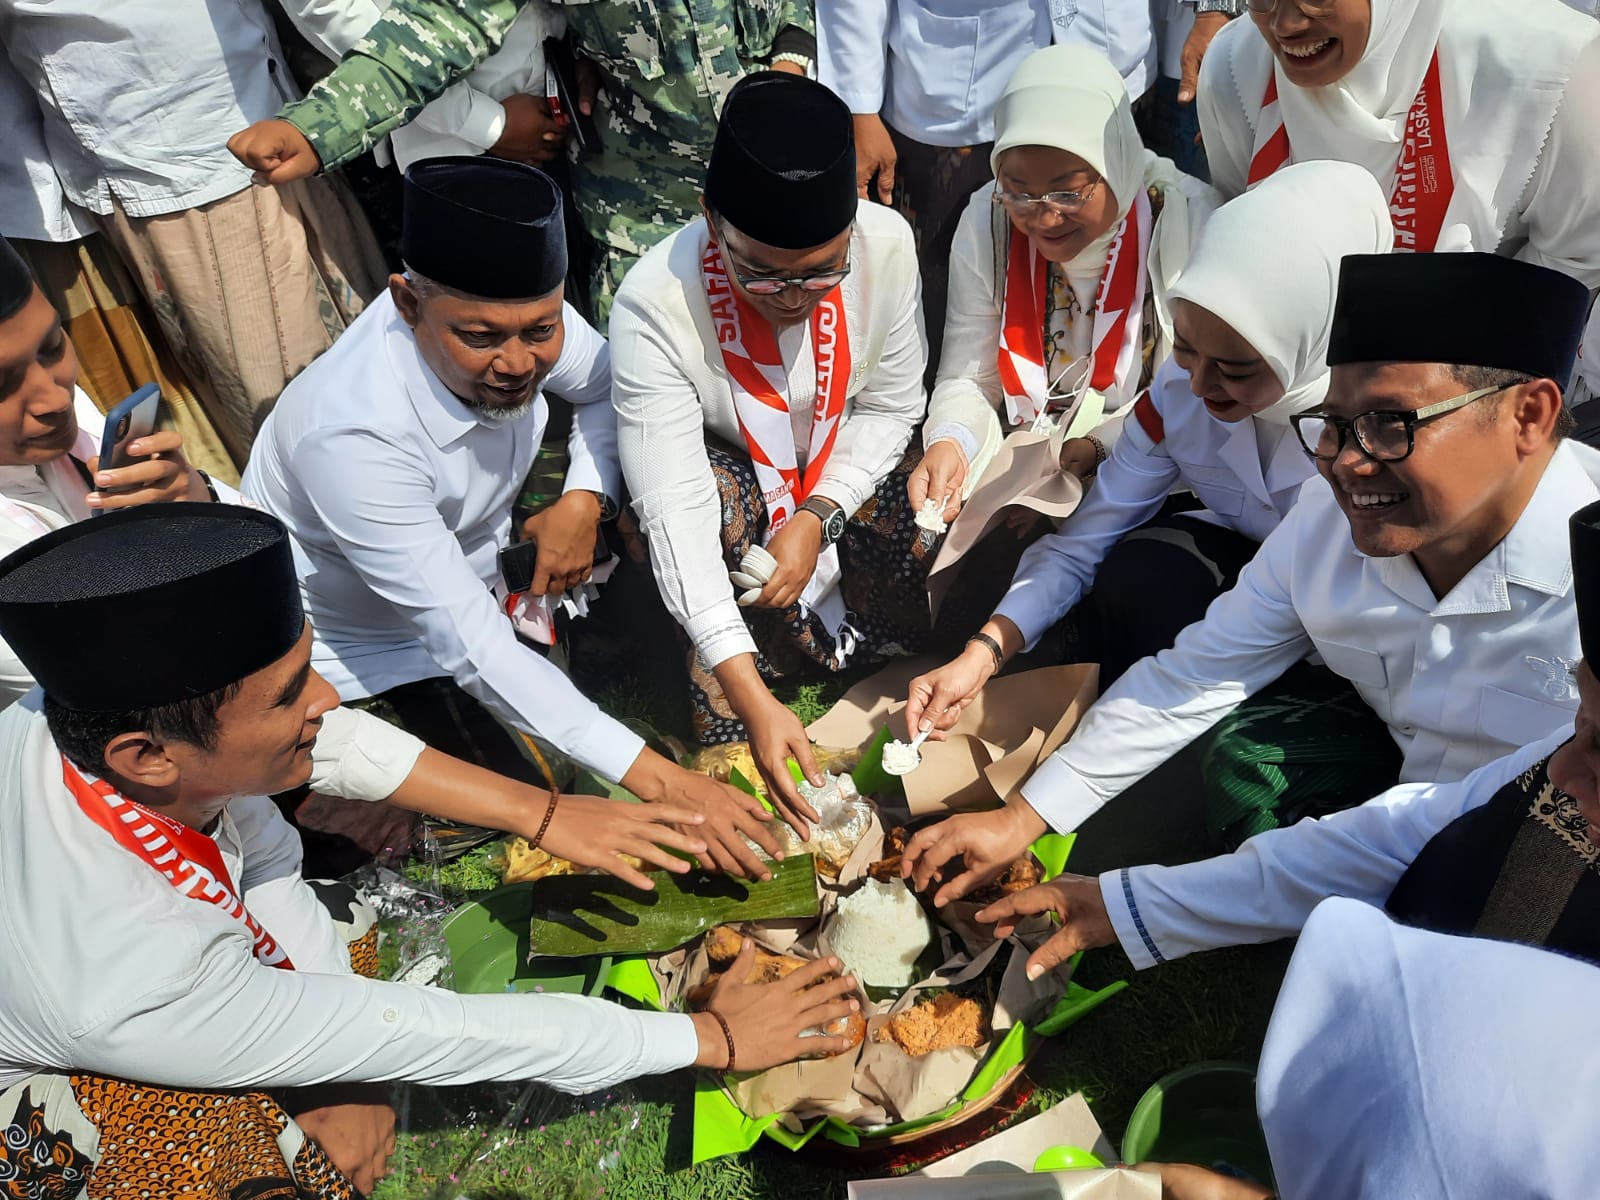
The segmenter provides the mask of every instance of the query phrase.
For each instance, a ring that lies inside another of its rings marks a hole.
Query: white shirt
[[[65,243],[87,235],[96,228],[87,213],[68,202],[45,147],[43,120],[36,95],[4,54],[0,54],[0,109],[10,120],[4,141],[0,143],[0,234],[11,239],[21,238]]]
[[[1591,964],[1532,947],[1408,928],[1355,901],[1329,900],[1308,921],[1279,996],[1257,1071],[1257,1102],[1281,1200],[1487,1200],[1505,1197],[1590,1200],[1600,1168],[1600,1147],[1593,1135],[1593,1097],[1600,1092],[1600,1054],[1582,1019],[1600,1004],[1600,972]]]
[[[313,663],[347,701],[422,679],[447,675],[511,726],[539,734],[604,778],[618,781],[642,750],[642,740],[587,701],[556,667],[521,643],[490,590],[499,578],[497,555],[510,541],[511,504],[533,461],[547,421],[547,406],[541,393],[529,414],[511,423],[480,417],[449,392],[423,361],[414,338],[386,292],[317,360],[287,387],[257,437],[243,483],[244,495],[285,522],[291,533],[308,616],[314,629]],[[592,490],[616,499],[620,491],[607,343],[569,306],[564,306],[565,346],[544,385],[576,406],[565,490]]]
[[[1142,969],[1205,949],[1269,941],[1297,934],[1314,907],[1328,897],[1343,896],[1382,906],[1407,869],[1429,842],[1459,817],[1489,802],[1502,787],[1558,749],[1574,732],[1570,721],[1535,743],[1497,759],[1455,782],[1402,784],[1358,807],[1251,837],[1235,852],[1176,867],[1144,866],[1103,873],[1100,889],[1119,942],[1135,966]]]
[[[1155,443],[1139,419],[1129,418],[1081,504],[1058,530],[1035,542],[1022,556],[1010,587],[995,611],[1016,623],[1028,647],[1079,602],[1108,551],[1122,536],[1151,519],[1174,488],[1190,489],[1205,505],[1205,511],[1186,515],[1229,528],[1259,542],[1267,537],[1293,507],[1306,480],[1317,472],[1289,425],[1251,418],[1231,424],[1214,418],[1190,389],[1189,376],[1171,359],[1160,370],[1148,394],[1165,430],[1163,440]]]
[[[397,168],[403,172],[414,162],[425,158],[480,155],[495,145],[505,131],[506,116],[501,101],[518,94],[546,95],[546,61],[543,41],[565,33],[565,16],[540,0],[532,0],[516,14],[499,49],[424,107],[411,122],[389,135]]]
[[[688,1066],[697,1054],[694,1027],[684,1015],[637,1013],[589,998],[533,995],[471,996],[356,977],[330,918],[301,878],[299,837],[265,796],[233,800],[213,834],[249,911],[284,946],[297,970],[261,966],[244,925],[213,905],[181,895],[157,872],[111,840],[79,807],[63,783],[61,758],[48,732],[36,694],[0,715],[0,960],[4,962],[4,1004],[0,1006],[0,1090],[35,1072],[81,1070],[192,1090],[302,1086],[331,1081],[407,1080],[435,1085],[536,1078],[565,1091],[591,1092],[633,1076]],[[408,774],[422,745],[414,740],[410,764],[368,744],[409,737],[364,714],[337,710],[327,714],[316,748],[312,785],[319,791],[363,800],[384,797]],[[374,772],[369,760],[396,763],[394,770]]]
[[[859,114],[880,114],[894,128],[917,142],[939,146],[970,146],[994,140],[993,107],[1014,70],[1029,53],[1055,43],[1083,44],[1104,54],[1122,74],[1130,96],[1136,100],[1146,91],[1156,66],[1153,28],[1148,0],[817,0],[818,77]]]
[[[629,272],[618,291],[610,319],[621,461],[666,608],[687,632],[707,667],[756,649],[736,602],[721,551],[722,508],[704,445],[708,433],[742,449],[743,440],[702,281],[702,259],[709,237],[703,219],[683,228],[649,251]],[[921,380],[926,361],[912,231],[901,216],[884,206],[862,201],[850,241],[851,273],[841,285],[852,365],[845,410],[827,468],[814,492],[854,514],[903,453],[925,407]],[[815,396],[815,366],[808,325],[781,333],[778,344],[787,371],[791,412],[810,410]]]
[[[49,156],[70,201],[96,214],[110,214],[114,198],[130,216],[147,217],[193,208],[231,195],[251,185],[251,172],[225,148],[229,136],[253,122],[273,117],[284,104],[298,98],[269,16],[258,0],[15,0],[0,0],[0,44],[40,101]],[[284,9],[299,17],[301,7],[332,11],[332,5],[316,0],[289,0]]]
[[[1569,441],[1558,446],[1533,496],[1510,532],[1443,599],[1436,598],[1410,555],[1371,559],[1357,550],[1330,486],[1319,477],[1306,483],[1298,503],[1227,592],[1165,652],[1139,662],[1106,692],[1067,742],[1021,787],[1025,799],[1055,829],[1067,832],[1314,650],[1383,719],[1403,754],[1401,781],[1448,781],[1570,725],[1578,700],[1566,668],[1580,659],[1567,528],[1569,514],[1600,497],[1600,453]]]

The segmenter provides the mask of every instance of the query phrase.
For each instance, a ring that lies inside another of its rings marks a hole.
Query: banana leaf
[[[662,871],[649,873],[656,890],[644,892],[610,876],[582,875],[547,877],[530,885],[531,914],[529,958],[666,953],[720,924],[817,916],[820,909],[813,856],[802,855],[769,864],[773,877],[764,883],[696,869],[682,875]]]

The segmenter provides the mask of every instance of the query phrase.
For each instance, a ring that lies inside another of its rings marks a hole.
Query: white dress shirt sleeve
[[[1523,750],[1490,763],[1454,784],[1403,784],[1354,809],[1257,835],[1233,853],[1177,867],[1147,866],[1108,872],[1100,877],[1102,897],[1122,947],[1135,966],[1142,969],[1208,948],[1268,941],[1297,934],[1313,909],[1327,897],[1342,896],[1381,906],[1412,862],[1434,836],[1462,815],[1487,803],[1504,785],[1551,754],[1572,735],[1565,730]]]
[[[392,795],[410,774],[426,745],[419,738],[369,713],[341,706],[327,712],[312,751],[312,773],[309,785],[314,792],[354,800],[381,801]]]
[[[919,272],[913,268],[900,272],[900,294],[891,306],[897,317],[886,335],[879,359],[862,389],[850,398],[850,411],[841,422],[827,466],[813,492],[839,505],[846,514],[854,514],[872,495],[878,485],[897,464],[926,412],[926,396],[922,386],[926,365],[926,340],[922,319]],[[903,255],[900,264],[915,264],[915,247],[909,226],[903,226]],[[891,278],[882,280],[883,286],[896,282]]]
[[[64,1031],[70,1062],[80,1068],[158,1085],[198,1090],[308,1086],[333,1081],[408,1081],[436,1085],[532,1079],[576,1095],[596,1091],[636,1076],[690,1066],[697,1054],[697,1037],[687,1015],[635,1012],[599,999],[556,995],[467,995],[349,975],[269,968],[253,960],[241,925],[239,935],[202,937],[181,921],[161,934],[166,944],[146,962],[145,977],[117,981],[127,992],[101,1008],[105,1014],[88,1026]],[[173,1054],[173,1030],[182,1030],[182,1054]]]
[[[510,623],[463,553],[460,543],[441,517],[428,478],[417,470],[415,459],[376,428],[334,428],[302,440],[294,449],[290,466],[324,529],[365,584],[407,620],[439,669],[509,724],[540,735],[585,766],[611,781],[621,780],[643,748],[642,739],[598,710],[556,667],[518,641]]]
[[[1312,650],[1312,643],[1294,607],[1290,586],[1302,515],[1313,506],[1303,501],[1266,541],[1233,588],[1213,602],[1203,619],[1185,629],[1171,648],[1137,662],[1089,711],[1070,739],[1022,785],[1022,796],[1058,832],[1071,832],[1107,802],[1201,735],[1241,702],[1271,682]]]
[[[1252,114],[1259,120],[1259,112],[1246,113],[1234,78],[1232,61],[1240,39],[1260,37],[1250,21],[1233,21],[1218,32],[1202,61],[1195,103],[1210,172],[1210,183],[1226,200],[1244,193],[1253,148],[1254,134],[1250,118]],[[1260,96],[1250,98],[1253,104],[1259,105]]]
[[[337,63],[365,35],[381,14],[381,6],[371,0],[281,0],[281,7],[297,30],[322,53]]]
[[[241,898],[251,915],[271,934],[288,955],[297,970],[326,974],[350,974],[349,950],[328,912],[301,876],[303,846],[298,831],[286,821],[271,799],[261,796],[239,798],[229,805],[229,816],[239,836],[244,867],[239,884]]]
[[[1590,197],[1600,193],[1600,148],[1594,133],[1600,126],[1600,40],[1595,40],[1579,53],[1540,159],[1533,191],[1524,211],[1529,240],[1516,257],[1569,274],[1591,289],[1600,286],[1600,223],[1595,220]]]
[[[1040,636],[1079,602],[1109,550],[1122,537],[1156,514],[1181,473],[1163,445],[1152,444],[1135,422],[1126,436],[1114,442],[1086,498],[1058,530],[1033,543],[1022,556],[1011,585],[994,612],[1014,622],[1025,639],[1025,649],[1031,649]]]
[[[622,487],[616,410],[612,402],[611,354],[606,340],[571,306],[564,303],[565,346],[544,386],[574,406],[573,424],[568,440],[570,463],[563,491],[586,490],[599,493],[615,503],[620,503]]]
[[[721,549],[721,505],[705,445],[704,417],[696,389],[681,367],[666,319],[649,307],[648,299],[623,292],[614,307],[609,322],[622,464],[664,605],[685,631],[708,669],[739,654],[756,654],[756,647],[737,605]]]
[[[883,107],[886,68],[887,36],[890,4],[882,0],[816,0],[817,66],[819,80],[836,93],[855,114],[879,114]]]
[[[939,368],[930,400],[925,445],[946,438],[956,441],[968,458],[968,466],[981,470],[1005,436],[1000,415],[1004,400],[998,365],[998,349],[1002,320],[1002,307],[995,276],[996,267],[989,186],[985,185],[968,203],[959,220],[950,255],[946,317]]]
[[[458,80],[427,105],[405,128],[413,131],[420,130],[437,137],[433,139],[409,135],[413,140],[409,157],[413,160],[429,156],[430,142],[441,147],[450,147],[455,140],[463,141],[485,152],[499,141],[505,130],[506,112],[501,102],[474,87],[466,80]]]

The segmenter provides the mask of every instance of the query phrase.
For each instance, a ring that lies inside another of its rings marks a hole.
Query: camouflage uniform
[[[573,194],[585,227],[600,250],[592,294],[602,327],[620,277],[640,254],[699,213],[698,201],[721,104],[741,74],[770,57],[778,32],[790,26],[809,34],[813,27],[810,0],[550,0],[564,9],[573,43],[610,76],[594,115],[601,144],[574,157]],[[412,117],[434,96],[496,49],[520,6],[520,0],[397,0],[334,72],[281,114],[308,137],[328,170],[342,164]]]

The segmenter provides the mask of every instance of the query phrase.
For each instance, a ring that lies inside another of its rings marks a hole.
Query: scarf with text
[[[1142,366],[1142,329],[1152,217],[1148,192],[1141,187],[1109,248],[1095,302],[1091,362],[1085,383],[1100,394],[1125,381]],[[1031,239],[1013,226],[1010,236],[997,364],[1011,426],[1030,424],[1051,408],[1050,385],[1045,368],[1044,327],[1050,265],[1037,251]]]
[[[730,386],[739,427],[752,460],[769,518],[766,538],[768,542],[788,521],[825,473],[844,412],[852,365],[841,287],[835,287],[816,308],[810,319],[816,374],[816,391],[805,470],[799,469],[787,392],[788,382],[773,329],[732,287],[717,242],[709,241],[703,259],[703,282]]]
[[[1437,243],[1454,190],[1442,99],[1438,51],[1434,52],[1421,86],[1408,113],[1400,149],[1395,186],[1390,203],[1396,251],[1432,252]],[[1292,151],[1279,100],[1275,71],[1268,79],[1247,179],[1247,187],[1252,187],[1291,161]]]
[[[120,795],[107,781],[84,775],[63,756],[63,780],[84,814],[109,833],[115,842],[164,877],[179,894],[218,907],[245,926],[251,937],[256,958],[265,965],[286,969],[294,969],[287,954],[245,908],[214,840],[199,831],[153,811]]]

